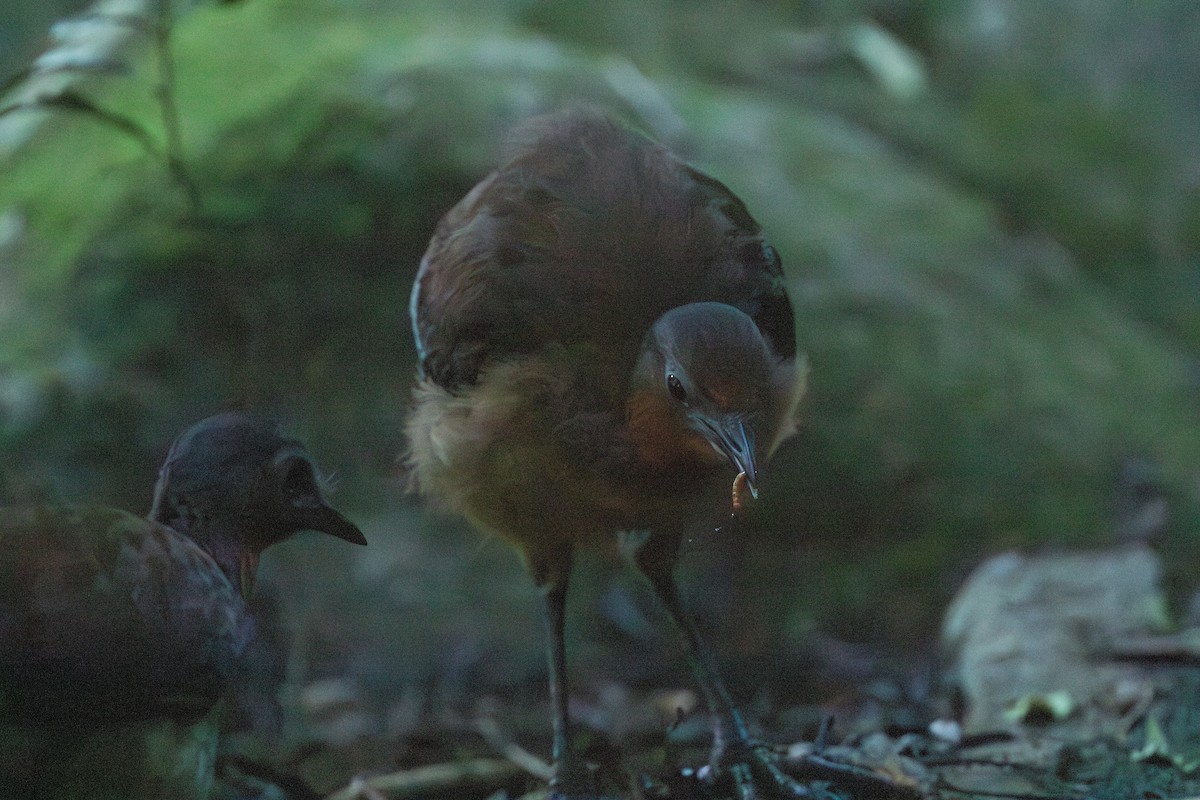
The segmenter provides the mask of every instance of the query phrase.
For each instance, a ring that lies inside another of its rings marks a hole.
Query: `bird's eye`
[[[283,477],[282,484],[282,490],[286,496],[293,497],[318,493],[312,467],[308,462],[297,457],[289,463]]]
[[[677,401],[681,403],[686,403],[687,399],[687,393],[679,379],[673,374],[668,374],[667,379],[667,383],[668,389],[672,397]]]

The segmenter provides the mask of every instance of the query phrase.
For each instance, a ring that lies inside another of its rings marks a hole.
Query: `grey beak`
[[[716,449],[725,455],[736,468],[746,476],[746,485],[754,499],[758,497],[755,447],[753,431],[747,428],[741,416],[733,416],[716,423],[706,417],[700,419],[699,431]]]

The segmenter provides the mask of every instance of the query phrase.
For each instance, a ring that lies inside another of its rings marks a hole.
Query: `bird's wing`
[[[705,271],[703,297],[732,305],[752,317],[780,359],[793,360],[797,352],[793,306],[787,293],[782,263],[778,252],[763,238],[759,224],[752,218],[744,203],[720,181],[692,167],[684,167],[684,171],[694,183],[715,226],[725,231],[724,239]]]
[[[684,164],[666,149],[602,116],[574,113],[534,120],[516,134],[512,158],[473,189],[439,224],[417,274],[409,307],[423,376],[453,392],[475,383],[487,361],[534,352],[549,346],[587,346],[591,361],[623,378],[630,372],[645,332],[664,311],[679,305],[707,300],[731,303],[755,318],[782,358],[796,353],[791,313],[778,260],[743,204],[723,184]]]
[[[475,381],[494,324],[490,319],[486,294],[491,257],[486,241],[487,214],[483,200],[498,174],[493,173],[482,181],[444,216],[437,227],[421,263],[411,291],[409,311],[421,375],[446,388],[452,389]]]
[[[168,528],[116,509],[82,507],[64,508],[0,509],[0,699],[0,715],[30,713],[42,719],[93,717],[103,718],[176,716],[181,718],[202,714],[215,702],[249,637],[250,625],[242,600],[209,556],[192,542]]]

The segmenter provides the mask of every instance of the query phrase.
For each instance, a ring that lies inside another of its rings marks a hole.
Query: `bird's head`
[[[745,475],[750,493],[756,497],[759,468],[781,438],[791,432],[791,417],[797,397],[795,365],[776,356],[753,320],[740,310],[722,303],[702,302],[677,307],[660,316],[647,334],[634,376],[635,391],[654,398],[685,436],[701,440]]]
[[[319,487],[316,470],[302,443],[283,436],[273,421],[233,411],[204,419],[180,435],[172,446],[160,471],[150,518],[192,538],[209,552],[244,596],[250,593],[260,552],[302,530],[317,530],[362,546],[367,540],[356,526],[327,504]]]

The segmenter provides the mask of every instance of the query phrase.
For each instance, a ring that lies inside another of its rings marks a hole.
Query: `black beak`
[[[275,542],[301,531],[312,530],[328,534],[355,544],[364,545],[368,543],[361,530],[331,507],[322,502],[292,508],[287,518],[291,525]],[[272,543],[268,542],[256,548],[252,547],[243,548],[239,555],[239,563],[241,591],[243,598],[248,600],[253,588],[262,549]]]
[[[730,416],[716,423],[707,417],[701,417],[696,420],[698,430],[710,443],[713,447],[726,456],[735,467],[746,476],[746,485],[754,499],[758,498],[755,446],[753,431],[747,428],[741,416]]]
[[[348,542],[360,545],[368,545],[367,541],[359,528],[327,504],[323,503],[303,510],[296,522],[296,530],[313,530],[331,535]]]

